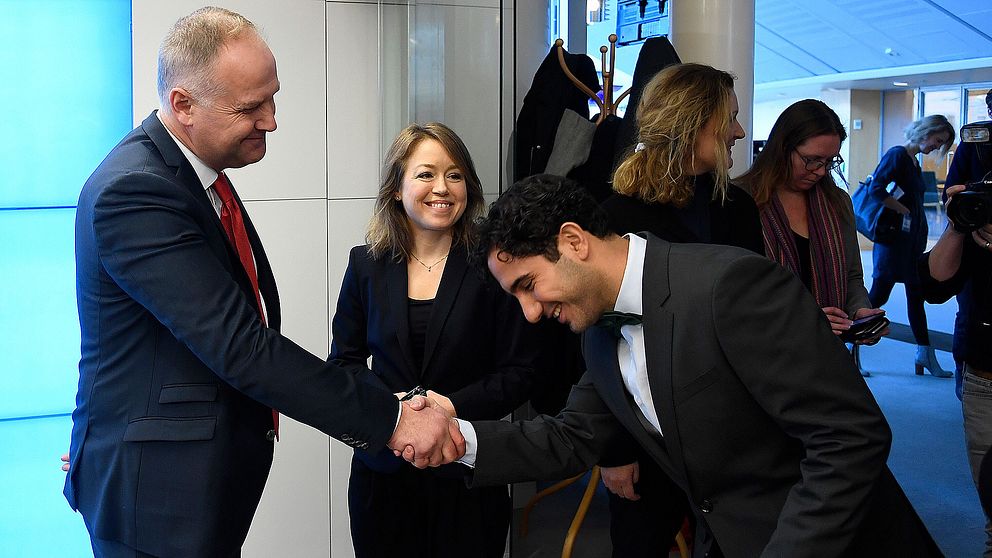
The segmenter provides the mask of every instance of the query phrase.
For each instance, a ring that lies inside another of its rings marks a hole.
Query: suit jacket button
[[[272,442],[276,439],[276,434],[275,430],[268,430],[265,436],[267,441]]]
[[[710,513],[713,508],[712,503],[708,499],[704,499],[700,504],[700,511],[704,513]]]

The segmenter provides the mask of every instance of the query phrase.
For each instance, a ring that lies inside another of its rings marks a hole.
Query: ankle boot
[[[942,369],[936,358],[934,350],[932,347],[925,345],[918,345],[915,361],[915,371],[916,375],[923,375],[923,369],[926,368],[934,377],[947,378],[953,377],[953,373]]]
[[[871,373],[863,367],[860,357],[860,345],[856,344],[851,344],[851,352],[855,365],[863,377],[870,377]]]

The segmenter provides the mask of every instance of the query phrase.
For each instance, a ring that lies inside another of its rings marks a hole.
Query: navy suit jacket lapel
[[[675,413],[673,367],[674,316],[663,307],[670,296],[669,265],[670,244],[649,234],[642,286],[642,303],[647,372],[654,406],[664,435],[666,447],[674,465],[682,479],[686,478],[677,419]]]
[[[213,215],[216,228],[221,235],[226,235],[213,207],[200,181],[193,168],[157,116],[155,111],[142,122],[142,128],[162,156],[165,163],[176,171],[176,177],[179,181],[201,205]]]
[[[434,353],[440,340],[442,332],[454,305],[468,269],[467,256],[466,250],[459,246],[452,246],[445,264],[428,325],[425,342],[424,357],[419,376],[427,383],[432,378],[427,378],[427,373]],[[470,328],[469,324],[463,325]]]
[[[408,282],[407,265],[405,261],[396,262],[390,258],[385,258],[385,278],[386,300],[388,300],[388,306],[385,310],[386,319],[390,320],[394,323],[397,334],[397,344],[406,364],[407,380],[412,387],[418,383],[420,366],[416,366],[413,360],[409,336],[408,295]]]
[[[177,181],[185,187],[207,213],[216,233],[220,236],[227,251],[230,263],[239,284],[249,297],[252,305],[256,305],[250,280],[240,263],[238,255],[229,241],[214,207],[193,168],[159,119],[155,111],[142,122],[142,129],[158,150],[166,164],[175,170]],[[257,233],[232,183],[232,191],[240,208],[254,256],[261,294],[266,304],[268,326],[274,329],[279,329],[281,321],[281,313],[274,276]]]

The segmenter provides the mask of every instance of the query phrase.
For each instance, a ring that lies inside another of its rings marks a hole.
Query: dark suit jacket
[[[537,478],[559,478],[590,468],[613,438],[628,432],[683,489],[704,518],[727,557],[927,556],[940,554],[884,464],[891,444],[889,428],[870,392],[810,295],[793,275],[766,258],[732,247],[673,244],[649,236],[643,283],[644,329],[650,387],[664,437],[652,436],[623,385],[616,358],[616,339],[595,326],[584,334],[584,354],[589,369],[559,417],[517,423],[475,422],[478,439],[474,484],[504,483]]]
[[[391,391],[407,391],[418,384],[450,398],[460,419],[499,419],[527,400],[530,393],[536,349],[530,339],[533,327],[526,322],[518,304],[493,282],[485,282],[477,271],[469,267],[465,247],[453,247],[446,262],[428,326],[422,363],[414,363],[410,347],[408,309],[408,281],[406,264],[387,257],[375,259],[370,256],[365,245],[352,248],[332,325],[333,340],[329,360],[355,375],[372,374]],[[370,372],[366,361],[370,355],[372,359]]]
[[[250,283],[194,170],[154,113],[117,145],[84,185],[78,203],[75,234],[78,308],[82,339],[79,383],[70,449],[72,466],[63,492],[72,507],[79,510],[93,536],[126,544],[143,552],[163,556],[222,556],[237,551],[244,541],[270,467],[274,444],[265,436],[272,427],[271,407],[357,447],[382,447],[396,426],[397,402],[389,392],[369,386],[329,365],[277,333],[281,313],[272,272],[254,227],[241,207],[257,266],[260,288],[267,310],[269,327],[262,326]]]
[[[332,324],[333,341],[329,360],[354,374],[363,375],[395,392],[409,390],[418,384],[450,398],[459,416],[471,419],[500,419],[528,399],[531,390],[535,353],[533,328],[524,318],[519,305],[493,281],[485,281],[479,272],[469,267],[465,248],[457,245],[450,250],[428,323],[422,362],[414,362],[409,329],[407,264],[388,257],[373,258],[364,245],[352,249]],[[453,541],[470,541],[479,556],[502,555],[511,509],[506,487],[468,489],[461,480],[461,469],[455,465],[424,471],[415,470],[387,450],[374,455],[357,449],[348,491],[354,545],[358,556],[391,556],[405,533],[416,532],[424,544],[417,555],[463,556],[465,547]],[[407,505],[409,498],[428,493],[432,503],[412,514]]]

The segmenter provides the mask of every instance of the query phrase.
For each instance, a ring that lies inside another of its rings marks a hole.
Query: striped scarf
[[[817,185],[807,193],[808,217],[812,287],[812,293],[819,307],[831,306],[844,309],[847,296],[846,268],[847,264],[840,219],[836,210]],[[772,195],[769,201],[760,211],[766,255],[799,276],[801,272],[799,257],[791,228],[783,207],[776,194]]]

